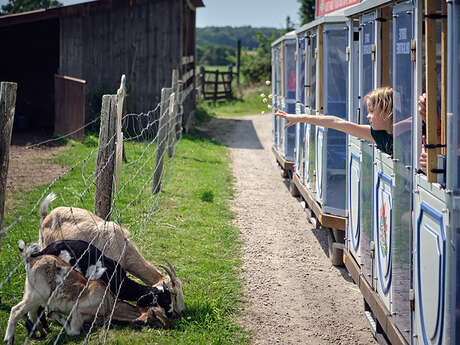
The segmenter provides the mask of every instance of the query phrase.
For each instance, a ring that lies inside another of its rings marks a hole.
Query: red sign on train
[[[316,0],[316,13],[318,17],[352,5],[357,4],[361,1],[359,0]]]

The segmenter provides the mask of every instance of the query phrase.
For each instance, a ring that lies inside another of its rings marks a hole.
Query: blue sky
[[[286,18],[289,15],[294,23],[299,23],[298,11],[300,4],[295,0],[203,0],[206,7],[197,9],[197,27],[212,26],[239,26],[250,25],[254,27],[270,27],[285,28]],[[84,2],[80,0],[59,0],[66,5]],[[7,0],[0,0],[0,5],[6,4]]]

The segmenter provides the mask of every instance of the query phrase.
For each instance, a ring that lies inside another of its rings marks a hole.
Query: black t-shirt
[[[378,149],[387,154],[392,155],[393,153],[393,135],[388,133],[384,130],[374,130],[371,126],[371,134],[373,138],[376,143]]]

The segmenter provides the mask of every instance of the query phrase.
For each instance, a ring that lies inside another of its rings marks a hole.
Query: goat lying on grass
[[[104,255],[119,262],[122,268],[148,285],[153,286],[160,286],[167,285],[171,293],[174,313],[181,315],[184,309],[184,298],[182,290],[182,283],[171,265],[167,275],[163,275],[154,265],[145,260],[134,243],[129,240],[130,232],[121,226],[111,221],[106,221],[89,211],[84,209],[67,207],[57,207],[48,214],[48,206],[55,198],[55,194],[49,194],[40,205],[41,218],[39,234],[39,241],[41,249],[58,240],[82,240],[91,243],[100,250],[104,250]]]
[[[85,241],[79,240],[61,240],[52,243],[39,252],[31,254],[31,257],[38,257],[44,255],[54,255],[68,263],[87,278],[96,272],[100,272],[97,279],[101,280],[108,286],[114,295],[118,294],[118,298],[122,300],[132,301],[136,301],[138,306],[143,307],[149,307],[157,304],[164,309],[168,317],[173,317],[173,312],[170,289],[167,284],[163,283],[163,285],[154,287],[142,285],[129,278],[123,268],[115,261],[104,255],[99,249]]]
[[[169,328],[169,321],[161,307],[151,307],[147,309],[133,306],[123,301],[118,301],[101,280],[89,280],[58,257],[51,255],[43,255],[36,257],[30,256],[39,249],[36,244],[25,246],[24,242],[20,241],[19,246],[26,264],[26,275],[24,296],[21,302],[12,308],[8,322],[4,340],[6,344],[10,345],[14,344],[14,334],[16,325],[19,319],[27,313],[32,323],[36,324],[41,336],[45,336],[46,332],[40,322],[37,323],[37,317],[39,307],[45,307],[48,302],[49,316],[64,324],[66,333],[70,335],[79,335],[85,321],[92,321],[95,317],[103,319],[111,315],[113,309],[112,319],[123,322],[127,322],[137,326],[144,325],[161,328]],[[67,325],[64,320],[71,312],[72,314]],[[93,277],[97,277],[101,271],[93,273]]]

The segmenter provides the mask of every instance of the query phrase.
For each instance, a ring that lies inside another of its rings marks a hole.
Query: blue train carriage
[[[279,97],[277,101],[279,108],[289,113],[295,113],[296,91],[296,65],[295,61],[296,43],[296,39],[295,30],[286,34],[272,44],[272,47],[280,46],[279,53],[280,51],[280,74],[279,78],[280,84]],[[273,147],[273,151],[278,162],[282,169],[282,176],[291,178],[294,168],[294,155],[296,128],[292,126],[286,130],[284,128],[288,121],[278,117],[276,125],[278,136],[278,141],[279,145]]]
[[[349,73],[354,77],[349,79],[349,120],[357,123],[368,124],[366,107],[363,101],[366,94],[377,87],[390,85],[394,88],[393,107],[393,156],[383,153],[370,142],[349,136],[349,152],[347,160],[347,182],[349,218],[345,254],[347,268],[359,286],[364,297],[366,313],[377,339],[385,339],[394,344],[410,344],[410,267],[411,257],[410,244],[412,204],[412,119],[416,109],[416,103],[414,75],[417,63],[414,57],[414,40],[415,12],[414,1],[367,1],[344,11],[348,18],[349,36],[347,52]]]
[[[296,63],[296,93],[295,114],[305,114],[305,67],[307,50],[306,52],[306,36],[302,34],[296,37],[297,41],[295,57]],[[306,124],[302,123],[297,123],[296,128],[294,156],[295,160],[294,169],[294,175],[302,181],[305,175],[305,130]],[[296,197],[299,196],[299,192],[292,178],[289,187],[292,196]]]
[[[304,199],[313,216],[320,226],[324,227],[329,232],[329,246],[331,262],[335,265],[342,265],[342,251],[345,233],[346,217],[346,137],[343,133],[321,127],[306,125],[297,127],[297,147],[296,152],[302,151],[303,169],[296,168],[298,172],[294,175],[293,183]],[[332,15],[327,15],[305,25],[296,31],[299,42],[304,42],[305,60],[298,60],[298,80],[298,99],[304,99],[306,113],[317,115],[326,114],[332,114],[343,118],[347,116],[346,98],[347,80],[347,66],[345,58],[347,37],[346,18],[342,16]],[[300,147],[301,139],[305,139],[304,145]]]
[[[316,52],[317,32],[317,27],[312,27],[311,29],[303,31],[297,31],[297,57],[296,72],[297,76],[296,81],[296,113],[299,114],[305,113],[311,115],[316,115],[316,72],[317,56]],[[315,126],[299,122],[296,126],[295,177],[290,182],[290,188],[292,196],[298,196],[299,192],[295,180],[300,184],[314,192],[315,190],[315,134]]]
[[[438,344],[442,345],[460,344],[460,304],[459,261],[460,236],[459,197],[460,193],[459,172],[459,99],[460,63],[459,59],[460,31],[460,1],[428,2],[419,6],[420,17],[424,17],[424,31],[420,20],[418,27],[417,44],[425,42],[425,49],[418,50],[417,58],[425,62],[426,69],[421,66],[417,73],[420,77],[417,84],[419,93],[426,90],[427,104],[426,128],[424,132],[418,124],[414,131],[414,156],[419,157],[422,143],[427,153],[426,175],[419,170],[414,172],[414,213],[412,239],[413,252],[412,301],[412,344]],[[426,142],[421,142],[422,135],[426,135]]]
[[[272,111],[280,106],[279,104],[281,96],[281,40],[279,39],[272,44],[272,80],[271,84],[272,88]],[[279,150],[279,118],[273,115],[273,143],[274,149]]]

